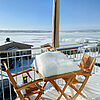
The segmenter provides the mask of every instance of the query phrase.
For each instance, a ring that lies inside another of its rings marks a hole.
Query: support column
[[[53,0],[53,14],[52,27],[52,47],[55,47],[53,48],[58,47],[59,47],[59,23],[60,9],[60,0]]]

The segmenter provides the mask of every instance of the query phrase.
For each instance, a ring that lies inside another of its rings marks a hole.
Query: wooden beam
[[[59,47],[59,22],[60,8],[60,0],[53,0],[53,16],[52,29],[52,47],[55,47],[53,48],[58,47]]]
[[[28,69],[21,72],[18,72],[18,73],[11,75],[14,77],[21,74],[26,73],[30,71],[32,71],[32,69]]]
[[[19,91],[26,88],[32,86],[36,86],[34,85],[40,82],[44,82],[43,81],[42,79],[37,79],[39,80],[35,80],[24,84],[16,89],[16,91]]]

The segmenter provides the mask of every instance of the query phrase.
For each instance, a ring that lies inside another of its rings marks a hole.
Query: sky
[[[52,24],[53,6],[53,0],[0,0],[0,29],[31,29],[48,30],[52,30]],[[65,30],[82,29],[100,29],[100,0],[60,0],[60,30]]]

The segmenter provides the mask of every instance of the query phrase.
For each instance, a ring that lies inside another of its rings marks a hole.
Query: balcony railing
[[[16,50],[4,51],[0,51],[0,100],[14,100],[16,97],[16,91],[14,94],[14,90],[13,87],[8,79],[9,79],[7,75],[4,67],[2,63],[4,61],[6,62],[12,74],[13,73],[17,73],[19,72],[30,68],[30,66],[35,58],[35,56],[40,54],[44,52],[45,52],[46,48],[34,48],[30,49]],[[75,62],[76,61],[80,61],[84,53],[90,54],[89,55],[97,58],[96,62],[98,63],[99,62],[100,54],[100,49],[99,47],[89,48],[88,48],[81,47],[77,49],[65,50],[60,51],[64,53],[65,53],[67,57],[71,60]],[[23,81],[23,79],[20,79],[20,83],[18,80],[18,77],[15,77],[15,79],[19,86]],[[34,71],[34,75],[33,73],[32,76],[34,79],[34,80],[38,77]],[[63,84],[63,81],[62,80],[58,80],[59,85],[60,84]],[[49,84],[46,88],[47,89],[51,87]],[[8,94],[7,92],[8,90]]]

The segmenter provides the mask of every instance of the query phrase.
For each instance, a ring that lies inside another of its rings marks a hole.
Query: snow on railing
[[[12,74],[17,73],[19,72],[30,68],[30,66],[35,58],[36,55],[41,54],[41,52],[45,52],[46,50],[46,48],[34,48],[30,49],[16,50],[4,51],[0,51],[0,100],[5,100],[9,98],[11,99],[9,100],[14,100],[16,97],[16,92],[14,96],[14,90],[11,84],[8,79],[8,77],[5,70],[3,65],[2,62],[5,61],[7,63],[8,67],[10,70]],[[89,47],[87,48],[82,47],[75,49],[61,50],[61,52],[65,53],[68,58],[73,61],[80,61],[84,53],[90,54],[89,55],[97,58],[97,61],[95,62],[99,62],[100,60],[98,60],[100,57],[100,48],[98,47]],[[15,77],[15,79],[19,86],[23,81],[23,79],[20,79],[20,81],[17,80],[21,77]],[[36,77],[37,79],[36,73],[35,75],[35,71],[34,74],[32,76],[34,79],[34,81]],[[64,83],[60,80],[58,80],[59,85]],[[47,88],[49,88],[48,85]],[[8,92],[8,93],[5,92],[9,91]]]

